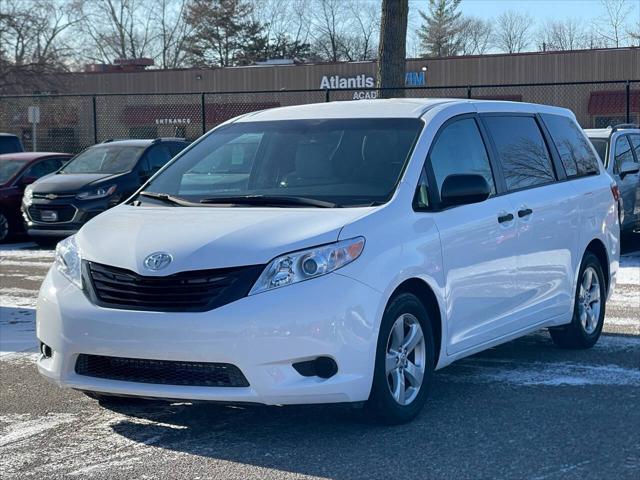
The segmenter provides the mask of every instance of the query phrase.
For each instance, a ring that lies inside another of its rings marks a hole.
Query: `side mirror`
[[[623,177],[630,174],[634,174],[640,172],[640,164],[639,164],[632,162],[625,162],[625,163],[621,165],[619,174],[621,178],[625,178]]]
[[[452,206],[469,204],[482,202],[488,198],[491,193],[491,189],[487,181],[482,175],[476,174],[453,174],[446,177],[441,188],[441,201],[444,206]]]

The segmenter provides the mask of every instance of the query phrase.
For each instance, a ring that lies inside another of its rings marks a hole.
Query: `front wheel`
[[[592,252],[587,252],[582,261],[574,303],[573,321],[567,325],[549,330],[552,339],[555,344],[563,348],[582,349],[591,348],[600,337],[604,323],[605,311],[606,291],[604,274],[598,258]]]
[[[371,394],[365,408],[370,417],[381,423],[390,424],[404,423],[414,418],[421,410],[426,400],[432,381],[435,355],[434,340],[428,314],[424,306],[416,296],[410,293],[402,293],[392,299],[386,309],[381,324],[378,340],[374,375]]]
[[[0,243],[6,242],[11,239],[12,235],[12,230],[11,225],[8,218],[5,214],[0,212]]]

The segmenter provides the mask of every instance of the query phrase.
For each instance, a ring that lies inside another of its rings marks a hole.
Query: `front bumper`
[[[26,231],[30,236],[47,237],[65,237],[74,234],[88,221],[113,206],[109,199],[99,199],[91,201],[81,201],[73,199],[61,198],[56,200],[34,199],[30,204],[22,203],[21,209]],[[40,211],[55,211],[58,215],[58,219],[51,221],[46,221],[39,217]]]
[[[352,402],[366,400],[369,396],[373,374],[379,317],[380,294],[362,283],[335,273],[309,281],[248,297],[208,312],[194,313],[165,313],[109,309],[93,305],[80,290],[69,282],[53,267],[41,287],[37,311],[37,336],[40,341],[51,347],[53,353],[50,358],[41,357],[38,362],[39,372],[59,385],[78,389],[124,395],[177,399],[284,404]],[[77,358],[81,353],[108,356],[159,360],[226,363],[237,366],[249,382],[249,387],[206,387],[162,385],[121,381],[79,375],[74,371]],[[328,355],[338,363],[338,372],[328,379],[301,376],[291,364],[319,357]]]

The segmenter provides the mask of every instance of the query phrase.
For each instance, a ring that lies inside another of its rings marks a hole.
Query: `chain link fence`
[[[464,98],[531,102],[571,108],[584,128],[604,127],[621,123],[640,123],[640,80],[630,81],[503,85],[482,85],[439,87],[415,87],[399,89],[368,89],[304,90],[167,94],[44,95],[38,96],[0,96],[0,132],[18,134],[27,150],[54,151],[77,153],[88,146],[110,139],[172,137],[183,137],[192,140],[219,124],[236,116],[273,107],[400,96],[411,98]]]

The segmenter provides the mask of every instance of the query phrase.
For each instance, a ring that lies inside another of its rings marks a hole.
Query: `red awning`
[[[591,93],[588,106],[588,113],[591,115],[601,115],[624,114],[626,111],[626,92],[624,89],[613,91],[600,91]],[[632,90],[630,93],[630,112],[640,112],[640,90]]]
[[[197,104],[161,104],[153,105],[126,106],[121,112],[119,120],[127,126],[161,124],[197,124],[201,122],[201,106]],[[280,106],[279,102],[266,102],[256,103],[206,103],[205,108],[205,116],[207,125],[217,124],[239,115],[251,112]]]

